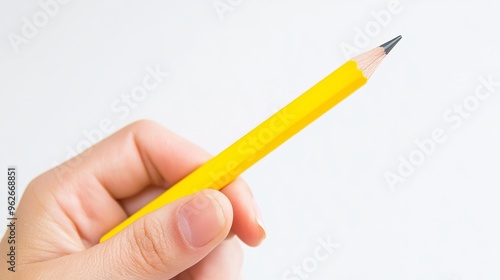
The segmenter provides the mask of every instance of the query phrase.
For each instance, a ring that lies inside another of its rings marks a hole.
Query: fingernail
[[[225,219],[222,208],[215,199],[205,192],[201,192],[180,208],[178,212],[178,221],[180,229],[186,241],[193,247],[201,247],[205,245],[215,238],[221,231],[224,227]]]
[[[263,238],[261,239],[264,239],[266,235],[263,219],[262,214],[259,208],[255,199],[253,199],[253,204],[255,219],[256,223],[259,225],[263,233]]]

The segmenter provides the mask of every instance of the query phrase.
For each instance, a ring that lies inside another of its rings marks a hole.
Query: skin
[[[250,190],[243,180],[237,179],[221,191],[205,190],[171,203],[141,218],[126,229],[100,245],[99,238],[113,227],[198,167],[210,158],[209,154],[193,144],[150,121],[139,121],[124,128],[71,160],[40,175],[27,186],[16,213],[16,273],[7,271],[8,263],[2,261],[2,274],[13,279],[228,279],[240,279],[243,258],[239,240],[251,246],[257,246],[266,236],[261,226],[259,213]],[[201,230],[194,227],[198,241],[195,247],[183,229],[179,212],[183,205],[192,205],[193,199],[203,202],[198,210],[215,209],[204,213],[204,221],[218,221]],[[6,234],[0,244],[1,255],[6,256],[10,246]],[[207,213],[216,213],[207,220]]]

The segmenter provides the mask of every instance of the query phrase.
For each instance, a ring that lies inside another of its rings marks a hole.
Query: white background
[[[373,29],[368,44],[359,48],[365,51],[402,33],[403,39],[385,60],[367,85],[246,172],[244,176],[252,188],[263,211],[268,237],[259,248],[246,248],[245,279],[302,279],[284,274],[294,266],[306,262],[308,279],[382,279],[471,280],[500,279],[500,207],[498,202],[500,181],[500,86],[469,115],[457,129],[442,117],[445,112],[473,95],[481,77],[493,75],[500,81],[499,1],[400,1],[400,10],[380,31]],[[0,169],[12,164],[18,165],[20,190],[33,178],[66,158],[68,146],[73,149],[85,138],[81,131],[97,128],[100,120],[110,118],[116,130],[137,119],[153,119],[215,154],[342,64],[347,58],[339,46],[343,43],[355,46],[356,27],[362,30],[374,20],[372,13],[387,9],[388,1],[236,1],[229,1],[234,7],[220,18],[214,7],[215,1],[70,1],[16,53],[7,36],[12,32],[20,35],[24,17],[30,19],[40,8],[37,1],[0,1]],[[416,149],[415,140],[429,137],[434,129],[443,129],[448,137],[404,182],[391,189],[383,176],[388,171],[396,173],[401,157],[407,158]],[[109,106],[141,82],[147,67],[156,65],[170,73],[169,77],[127,116],[121,119]],[[311,270],[317,239],[329,237],[341,246]],[[0,205],[1,221],[6,219],[6,189],[2,189]],[[6,172],[1,171],[0,180],[6,182]]]

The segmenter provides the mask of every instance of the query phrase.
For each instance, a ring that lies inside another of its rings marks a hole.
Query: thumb
[[[225,239],[231,227],[233,215],[231,205],[226,196],[216,190],[205,190],[192,195],[175,201],[141,218],[107,241],[80,253],[66,256],[70,264],[64,263],[64,267],[71,271],[68,275],[82,274],[75,277],[82,276],[87,279],[170,279],[200,261]]]

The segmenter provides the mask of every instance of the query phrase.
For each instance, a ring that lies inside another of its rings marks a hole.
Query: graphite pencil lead
[[[401,40],[402,36],[400,35],[393,39],[379,46],[382,47],[384,50],[385,54],[388,54],[397,43]]]

